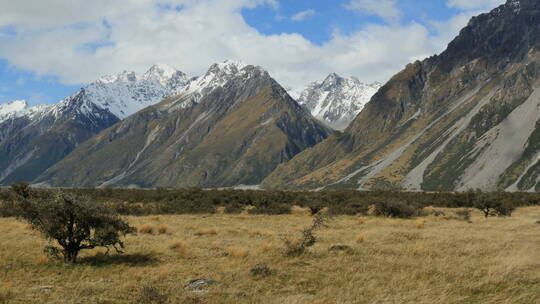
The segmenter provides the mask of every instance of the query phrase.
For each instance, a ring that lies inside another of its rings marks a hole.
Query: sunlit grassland
[[[144,286],[154,287],[168,303],[540,303],[540,223],[540,207],[519,208],[512,217],[484,219],[480,213],[473,213],[472,222],[432,216],[415,219],[391,219],[371,217],[339,216],[333,218],[317,233],[318,241],[306,254],[296,257],[283,256],[283,238],[298,236],[301,230],[311,223],[311,217],[299,208],[292,215],[166,215],[128,218],[132,225],[142,229],[138,235],[126,237],[126,254],[105,256],[98,250],[84,253],[78,265],[68,265],[48,260],[41,252],[46,242],[26,225],[11,218],[0,218],[0,302],[15,303],[141,303],[141,293]],[[210,277],[218,282],[205,289],[207,293],[194,293],[185,289],[186,280]],[[273,271],[269,277],[253,277],[249,270],[258,263],[266,263]],[[353,249],[345,252],[328,252],[331,245],[347,245]],[[454,211],[445,208],[447,216]]]

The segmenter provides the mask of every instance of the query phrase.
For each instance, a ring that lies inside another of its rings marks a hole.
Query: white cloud
[[[438,22],[428,26],[415,23],[406,24],[368,25],[354,33],[345,35],[336,31],[328,42],[322,45],[317,45],[298,34],[264,35],[246,23],[241,13],[242,9],[265,5],[276,7],[280,5],[274,0],[125,0],[121,1],[99,0],[40,0],[0,0],[0,28],[7,25],[14,34],[0,37],[0,58],[5,58],[15,67],[35,72],[39,75],[56,75],[63,83],[74,84],[92,81],[100,75],[120,72],[126,69],[141,72],[157,62],[174,66],[191,75],[201,75],[210,64],[227,59],[236,59],[264,67],[284,86],[294,88],[324,77],[331,72],[336,72],[345,76],[354,75],[365,81],[385,81],[411,61],[442,51],[450,39],[467,20],[467,14],[448,21],[449,27]],[[399,18],[399,13],[391,13],[386,19]],[[377,3],[392,3],[393,1],[378,0]],[[358,3],[371,1],[353,1]]]
[[[481,10],[493,8],[506,2],[506,0],[450,0],[447,2],[447,6],[463,10]]]
[[[312,9],[307,9],[309,10],[306,10],[299,12],[291,17],[292,22],[293,21],[297,21],[297,22],[306,20],[308,18],[314,16],[316,12]]]
[[[374,15],[378,16],[384,20],[389,23],[399,23],[402,13],[396,6],[396,0],[351,0],[345,7],[350,10],[355,10],[367,14]]]

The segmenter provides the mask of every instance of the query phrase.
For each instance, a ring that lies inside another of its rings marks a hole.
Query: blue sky
[[[334,30],[338,29],[345,34],[351,34],[368,24],[385,24],[385,21],[378,16],[347,9],[347,4],[351,1],[308,1],[287,0],[281,1],[278,10],[270,6],[260,6],[254,9],[245,9],[243,14],[249,24],[265,34],[292,33],[299,33],[314,43],[322,44],[330,39]],[[459,9],[448,7],[447,1],[427,0],[405,0],[396,2],[396,6],[403,14],[400,23],[405,24],[412,22],[418,22],[427,24],[430,20],[447,20],[460,13]],[[296,13],[312,11],[305,19],[296,21],[291,19]]]
[[[385,81],[409,62],[440,52],[471,16],[487,11],[505,2],[501,0],[319,0],[312,1],[292,0],[160,0],[148,1],[126,0],[117,2],[104,0],[84,1],[43,0],[39,2],[28,0],[0,0],[0,69],[0,103],[18,99],[26,99],[32,104],[57,102],[101,75],[131,70],[141,73],[155,62],[169,64],[193,76],[203,73],[210,64],[227,59],[235,59],[262,66],[287,88],[295,89],[334,72],[347,76],[355,76],[367,82]]]

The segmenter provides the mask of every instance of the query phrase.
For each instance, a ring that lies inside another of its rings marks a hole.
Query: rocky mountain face
[[[292,99],[280,85],[261,68],[233,62],[225,62],[211,67],[206,74],[194,80],[177,95],[140,111],[78,146],[76,150],[37,179],[38,182],[56,186],[81,186],[104,187],[108,186],[167,187],[224,187],[242,185],[257,185],[279,165],[289,160],[302,151],[324,140],[331,132]]]
[[[0,121],[0,185],[21,181],[31,181],[57,162],[62,159],[80,144],[98,133],[132,114],[169,96],[175,94],[187,84],[189,80],[185,74],[163,65],[155,65],[143,75],[138,75],[132,72],[124,72],[118,75],[106,76],[86,86],[74,94],[54,105],[30,108],[20,102],[2,105],[0,109],[6,109],[12,114],[4,115],[5,119]]]
[[[366,84],[354,77],[344,78],[332,72],[324,81],[315,82],[308,85],[302,92],[297,100],[302,105],[306,107],[312,114],[312,115],[332,128],[338,130],[343,130],[349,125],[369,101],[382,85],[380,83]]]
[[[281,166],[262,183],[266,188],[331,188],[423,190],[438,191],[463,190],[472,188],[518,190],[540,190],[540,34],[540,2],[536,0],[510,0],[503,5],[486,14],[473,18],[442,54],[409,65],[381,88],[343,134],[333,135],[314,148],[301,153],[288,163]]]

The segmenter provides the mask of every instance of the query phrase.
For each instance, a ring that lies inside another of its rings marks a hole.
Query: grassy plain
[[[290,215],[166,215],[128,218],[131,224],[141,229],[139,235],[126,237],[126,254],[106,256],[99,250],[84,252],[78,265],[68,265],[48,260],[41,252],[46,242],[26,225],[11,218],[0,218],[0,303],[501,303],[540,303],[540,223],[540,207],[519,208],[512,217],[484,219],[480,213],[473,212],[472,223],[452,218],[455,210],[444,209],[446,216],[431,216],[415,219],[393,219],[357,216],[336,216],[317,233],[318,241],[306,254],[296,257],[283,256],[283,238],[299,236],[302,229],[310,224],[312,218],[299,207]],[[217,282],[196,293],[185,289],[187,280],[199,278],[213,279]],[[259,263],[267,264],[272,272],[269,276],[253,276],[249,270]],[[327,250],[333,245],[348,245],[352,250],[333,252]]]

